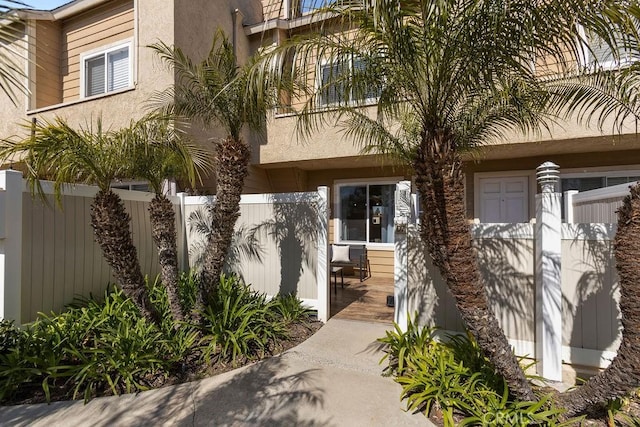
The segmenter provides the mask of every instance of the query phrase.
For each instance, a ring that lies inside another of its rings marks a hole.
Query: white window
[[[394,240],[395,191],[396,187],[396,182],[372,182],[370,183],[350,183],[338,184],[336,194],[337,200],[337,214],[335,219],[337,223],[337,231],[336,240],[342,242],[353,242],[391,244]]]
[[[82,60],[83,74],[83,97],[89,97],[116,91],[128,88],[132,86],[132,74],[131,45],[128,43],[123,45],[119,45],[103,51],[83,56]]]
[[[148,182],[142,181],[128,181],[124,182],[120,181],[112,183],[111,188],[128,190],[131,191],[136,191],[151,192],[152,190]]]
[[[596,171],[590,172],[562,173],[560,177],[560,189],[563,199],[561,206],[562,218],[565,219],[564,193],[570,190],[576,190],[581,192],[633,182],[640,181],[640,170],[621,170],[619,171]]]
[[[320,88],[318,104],[321,106],[328,106],[351,101],[356,102],[360,101],[373,102],[379,97],[380,90],[373,87],[364,87],[364,94],[356,95],[353,90],[347,91],[342,80],[348,78],[348,74],[352,74],[361,73],[365,70],[366,64],[362,58],[355,57],[347,60],[333,61],[328,61],[321,64],[318,71],[318,87]]]
[[[595,189],[640,181],[640,172],[636,171],[634,172],[618,172],[604,173],[582,174],[582,176],[575,174],[569,174],[569,176],[561,176],[561,191],[564,195],[564,191],[575,190],[581,192]]]
[[[637,56],[628,49],[625,48],[622,40],[617,48],[617,58],[612,49],[604,40],[597,35],[586,31],[582,26],[578,26],[578,33],[583,43],[581,62],[585,66],[591,68],[597,67],[601,69],[611,69],[628,66],[633,62],[638,60]]]
[[[302,15],[310,13],[319,8],[326,7],[330,3],[326,0],[300,0],[300,11]]]

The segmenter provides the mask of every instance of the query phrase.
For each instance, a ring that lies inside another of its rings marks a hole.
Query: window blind
[[[85,64],[86,72],[85,92],[87,96],[92,96],[106,92],[105,91],[105,63],[104,56],[99,56],[94,58],[86,60]]]
[[[129,53],[128,47],[112,52],[108,53],[108,84],[107,91],[113,91],[125,88],[129,86]]]

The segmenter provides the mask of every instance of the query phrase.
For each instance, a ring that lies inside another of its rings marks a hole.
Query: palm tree
[[[163,192],[163,183],[169,179],[185,179],[193,186],[200,178],[200,172],[210,167],[208,153],[201,147],[189,142],[183,133],[175,129],[173,122],[166,117],[150,115],[136,122],[132,122],[130,126],[120,131],[121,137],[130,140],[134,151],[130,158],[131,178],[146,180],[155,194],[149,206],[149,212],[153,238],[157,248],[162,282],[167,290],[169,305],[174,320],[182,321],[185,317],[178,299],[178,280],[179,274],[176,237],[175,214],[173,205]]]
[[[317,34],[295,38],[266,54],[252,70],[251,80],[258,94],[268,92],[269,88],[297,87],[303,105],[298,111],[298,131],[306,137],[323,126],[339,126],[366,152],[381,152],[395,155],[413,167],[422,207],[421,236],[455,300],[465,324],[498,372],[504,376],[512,393],[521,400],[537,400],[489,304],[465,212],[462,154],[515,132],[544,132],[553,121],[574,115],[583,120],[613,116],[620,122],[632,113],[617,101],[619,86],[608,86],[612,74],[599,71],[596,63],[589,67],[579,67],[580,60],[590,49],[575,24],[580,23],[586,34],[595,35],[619,57],[619,50],[637,47],[632,2],[575,0],[550,0],[536,3],[528,0],[348,0],[322,11],[334,15],[327,27],[321,27]],[[313,85],[318,57],[335,63],[317,89]],[[634,377],[616,389],[615,395],[640,384]],[[319,102],[329,96],[334,104],[318,113]],[[371,96],[378,98],[376,108],[363,108]],[[640,366],[637,353],[632,355],[635,366]],[[579,404],[574,405],[573,412],[581,412]]]
[[[0,89],[11,101],[16,106],[15,102],[18,92],[26,95],[29,91],[26,82],[27,76],[24,66],[27,56],[27,44],[18,41],[24,37],[24,24],[16,12],[16,9],[25,8],[29,6],[25,3],[12,0],[4,0],[0,2],[0,20],[4,21],[0,28]]]
[[[54,183],[54,191],[56,200],[61,203],[63,187],[72,183],[96,185],[99,189],[93,200],[91,207],[91,223],[96,241],[100,245],[106,260],[123,291],[137,306],[143,316],[149,320],[155,321],[157,317],[152,305],[149,300],[130,229],[130,218],[120,197],[109,188],[114,180],[126,178],[130,175],[129,159],[132,152],[130,145],[131,140],[121,133],[104,131],[99,120],[96,129],[74,129],[62,119],[58,118],[52,123],[47,122],[34,124],[31,129],[32,136],[16,143],[7,143],[0,153],[1,158],[21,158],[25,165],[27,182],[33,193],[43,194],[40,179],[51,179]]]
[[[152,101],[166,112],[192,120],[212,129],[221,126],[227,133],[226,137],[215,140],[215,166],[216,194],[215,203],[211,210],[211,232],[208,237],[205,260],[203,264],[200,297],[198,305],[200,309],[215,289],[233,236],[234,226],[239,215],[239,203],[250,160],[250,144],[241,137],[244,127],[261,131],[265,118],[265,105],[257,102],[258,98],[247,93],[246,76],[247,67],[238,67],[232,44],[222,32],[218,30],[213,39],[213,44],[208,56],[197,64],[188,58],[180,48],[158,43],[151,46],[163,61],[175,70],[175,85],[167,90],[156,95]]]
[[[254,231],[243,225],[236,228],[233,235],[231,244],[225,258],[225,263],[222,270],[226,274],[233,274],[243,279],[242,261],[263,263],[264,252],[263,248]],[[207,242],[212,231],[211,226],[210,214],[212,206],[208,204],[204,208],[199,208],[190,214],[187,220],[189,227],[189,231],[195,233],[199,236],[194,240],[189,249],[189,254],[193,263],[191,268],[200,273],[207,253]]]

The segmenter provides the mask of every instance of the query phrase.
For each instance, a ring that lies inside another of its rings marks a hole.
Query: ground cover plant
[[[212,307],[207,307],[204,323],[197,325],[174,321],[166,289],[159,280],[147,285],[151,303],[160,316],[160,322],[151,322],[141,314],[134,302],[117,289],[109,289],[101,299],[78,300],[64,313],[40,314],[37,320],[20,330],[9,322],[0,323],[0,402],[15,403],[73,399],[89,400],[97,396],[136,392],[214,374],[273,354],[294,345],[309,336],[317,327],[299,300],[291,297],[268,299],[263,294],[253,291],[236,277],[223,277],[213,299]],[[184,273],[180,278],[178,295],[183,303],[194,304],[197,285],[194,275]],[[294,322],[299,328],[290,328]]]
[[[401,399],[406,399],[408,411],[423,413],[436,423],[443,426],[474,425],[504,425],[515,426],[538,425],[552,426],[575,425],[640,425],[640,419],[630,413],[630,399],[616,399],[594,412],[578,418],[564,419],[564,410],[554,400],[554,390],[548,387],[534,388],[537,401],[520,401],[510,391],[507,383],[491,366],[489,361],[471,335],[448,335],[440,341],[436,328],[419,327],[409,319],[407,330],[403,331],[396,325],[394,331],[389,331],[379,341],[385,345],[385,355],[381,361],[386,363],[383,373],[392,376],[402,387]]]

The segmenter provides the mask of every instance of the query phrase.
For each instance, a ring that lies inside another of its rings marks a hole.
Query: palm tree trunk
[[[618,226],[614,244],[616,265],[619,276],[620,292],[620,306],[622,326],[622,340],[616,356],[607,369],[592,378],[582,386],[558,396],[559,405],[567,410],[565,416],[570,417],[582,413],[592,405],[623,396],[640,386],[640,237],[640,185],[636,184],[631,189],[630,195],[625,198],[622,206],[618,212]]]
[[[212,228],[207,242],[206,253],[203,268],[201,284],[201,292],[199,296],[198,308],[202,308],[217,287],[228,250],[232,241],[235,223],[240,215],[240,200],[248,170],[250,158],[250,149],[243,141],[229,136],[217,145],[216,187],[216,200],[211,212]]]
[[[149,205],[150,220],[152,229],[152,235],[158,251],[158,257],[161,270],[161,280],[167,291],[169,305],[174,321],[182,321],[184,318],[178,295],[178,264],[175,221],[175,214],[173,205],[166,196],[157,193]],[[178,328],[178,322],[174,325]]]
[[[453,138],[442,131],[430,138],[425,136],[414,163],[417,188],[421,197],[423,214],[421,232],[421,236],[436,266],[445,280],[456,302],[457,307],[466,326],[475,338],[478,344],[493,365],[496,371],[503,375],[512,393],[520,400],[529,401],[537,400],[513,352],[505,335],[489,305],[486,290],[480,274],[476,251],[472,244],[470,228],[466,219],[464,196],[464,175],[462,169],[462,162],[455,150]]]
[[[122,290],[137,306],[144,317],[153,322],[157,321],[157,316],[149,299],[145,286],[144,278],[141,271],[136,249],[133,243],[130,228],[130,219],[119,196],[110,190],[105,191],[101,190],[96,194],[91,207],[91,224],[93,228],[96,241],[102,249],[105,258]]]

